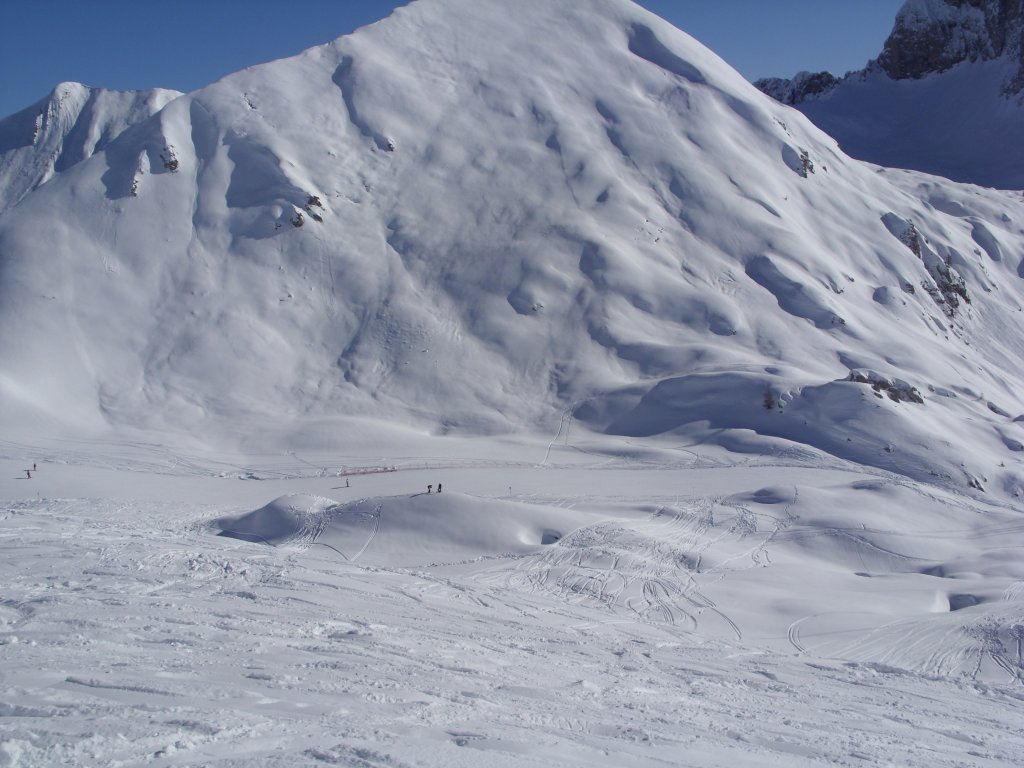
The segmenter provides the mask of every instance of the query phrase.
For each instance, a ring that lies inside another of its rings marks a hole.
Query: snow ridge
[[[57,85],[45,99],[0,121],[0,212],[16,204],[40,185],[103,149],[125,129],[150,117],[179,95],[176,91],[158,89],[136,92],[121,92],[87,87],[79,83],[68,82]]]

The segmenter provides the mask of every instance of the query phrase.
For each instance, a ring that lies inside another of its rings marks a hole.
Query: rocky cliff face
[[[768,78],[760,80],[755,83],[758,89],[780,102],[787,105],[792,106],[830,91],[841,81],[829,72],[800,72],[791,79],[781,78]]]
[[[819,97],[831,91],[846,79],[861,77],[879,70],[893,80],[911,80],[946,71],[962,63],[1004,59],[1010,66],[1011,74],[1002,87],[1007,95],[1019,94],[1024,88],[1024,0],[908,0],[898,14],[893,29],[878,58],[863,70],[847,74],[846,78],[839,79],[829,72],[799,73],[794,78],[765,78],[754,83],[756,87],[781,102],[794,105]]]
[[[845,151],[855,157],[878,164],[928,172],[958,181],[1008,189],[1024,189],[1024,158],[1017,149],[1024,141],[1024,0],[908,0],[903,6],[879,57],[862,69],[838,79],[826,72],[798,74],[791,79],[768,78],[754,83],[760,90],[783,103],[795,107],[839,141]]]
[[[986,61],[1003,58],[1014,65],[1015,72],[1005,85],[1007,93],[1015,94],[1024,89],[1024,63],[1022,41],[1024,37],[1024,0],[909,0],[897,16],[894,28],[877,61],[882,70],[893,79],[916,79],[932,73],[940,73],[966,61]]]

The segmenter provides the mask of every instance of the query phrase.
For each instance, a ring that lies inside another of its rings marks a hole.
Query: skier
[[[433,486],[432,484],[428,484],[428,494],[431,494],[432,492]]]
[[[26,479],[31,479],[31,470],[26,469]]]
[[[439,482],[437,485],[437,492],[440,493],[442,492],[442,484]]]

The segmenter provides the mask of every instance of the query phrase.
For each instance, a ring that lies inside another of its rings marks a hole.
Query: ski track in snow
[[[3,270],[0,375],[0,768],[47,766],[722,766],[1024,766],[1024,488],[1019,195],[856,162],[796,113],[770,102],[697,42],[625,0],[520,1],[418,0],[379,24],[294,57],[237,73],[192,94],[106,95],[65,83],[46,104],[47,128],[7,166],[28,174],[0,196]],[[105,142],[57,173],[59,144],[86,129]],[[1001,160],[1006,150],[985,141],[976,148]],[[21,117],[4,134],[21,140]]]
[[[236,504],[39,498],[5,503],[0,519],[0,574],[6,587],[0,603],[0,753],[4,765],[117,764],[192,765],[723,765],[1011,765],[1024,759],[1022,668],[1022,579],[1005,581],[996,600],[953,612],[881,620],[822,610],[791,616],[773,640],[764,633],[773,622],[755,614],[775,585],[788,585],[779,600],[798,600],[801,581],[777,580],[803,548],[833,541],[857,563],[918,563],[892,540],[972,547],[1019,539],[1022,524],[1002,508],[901,482],[904,508],[962,505],[978,522],[971,530],[939,523],[913,537],[895,519],[890,530],[871,521],[855,531],[813,522],[820,495],[836,482],[892,488],[872,472],[853,473],[839,467],[735,467],[729,483],[773,476],[776,485],[728,496],[705,483],[721,469],[659,467],[608,460],[608,455],[540,445],[545,464],[518,470],[535,488],[516,502],[593,520],[533,549],[442,558],[420,565],[381,562],[399,519],[383,526],[384,501],[295,501],[296,534],[276,546],[216,536],[208,521],[240,510]],[[123,482],[195,483],[210,477],[209,460],[143,447],[113,445],[87,469],[65,462],[43,465],[39,477],[118,466]],[[361,487],[414,486],[419,500],[446,505],[452,485],[484,480],[500,492],[509,467],[529,467],[520,457],[460,463],[437,455],[424,464],[445,469],[445,495],[422,495],[416,470],[355,478]],[[331,488],[332,476],[317,476],[324,461],[291,454],[285,463],[307,469],[301,479],[249,483],[223,476],[209,481],[236,489]],[[347,520],[346,503],[368,511],[348,552],[323,541],[329,528]],[[618,471],[614,487],[560,491]],[[255,474],[270,478],[293,474],[252,461]],[[808,558],[804,580],[829,576]],[[803,583],[805,600],[816,601],[814,583]],[[594,462],[567,466],[568,457],[586,455]],[[941,586],[951,579],[911,574]],[[831,479],[808,485],[816,472]]]
[[[23,617],[4,636],[21,663],[5,675],[5,750],[15,764],[58,764],[65,761],[243,764],[289,760],[377,764],[443,763],[466,745],[488,753],[475,759],[507,765],[543,760],[553,764],[673,764],[703,755],[702,764],[790,764],[796,751],[805,765],[858,758],[871,763],[890,759],[891,740],[902,740],[901,764],[949,765],[1010,759],[1022,748],[1012,697],[999,690],[979,686],[967,702],[980,721],[964,732],[965,713],[951,714],[942,702],[965,685],[868,666],[830,665],[815,669],[775,656],[728,658],[736,649],[696,646],[673,626],[653,633],[649,624],[599,625],[565,635],[552,634],[552,607],[526,596],[505,595],[521,612],[498,611],[487,593],[467,602],[463,593],[406,575],[340,570],[335,561],[306,561],[240,544],[215,561],[177,547],[179,531],[153,531],[152,546],[162,554],[73,575],[66,571],[6,580],[14,589],[25,589]],[[131,517],[90,505],[46,522],[60,524],[88,512],[93,521],[75,545],[88,549],[110,538],[112,525],[134,524]],[[24,673],[56,655],[61,660],[59,676],[42,689]],[[92,736],[69,738],[61,724],[80,719],[94,723]],[[159,584],[159,591],[134,594],[121,583],[129,578]],[[121,619],[115,637],[96,634],[99,616]],[[588,615],[565,603],[553,612],[578,623]],[[911,735],[924,725],[939,742],[931,748]],[[204,548],[199,535],[185,538],[188,551]],[[16,511],[20,518],[46,512],[26,505]],[[149,508],[145,518],[151,522],[169,511]],[[42,542],[29,536],[28,551]]]

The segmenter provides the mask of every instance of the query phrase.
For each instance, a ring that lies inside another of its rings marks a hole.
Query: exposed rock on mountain
[[[838,79],[830,73],[800,73],[791,79],[769,78],[755,83],[762,91],[785,104],[797,107],[827,132],[836,137],[850,155],[884,165],[911,168],[946,176],[955,180],[1005,188],[1024,189],[1024,154],[1015,150],[1024,143],[1024,0],[911,0],[904,5],[878,59],[867,64],[866,68]]]
[[[1024,46],[1024,0],[910,0],[897,15],[895,26],[877,61],[880,68],[892,79],[916,79],[932,74],[944,72],[964,62],[978,62],[1003,58],[1017,71],[1005,84],[1007,94],[1018,94],[1024,86]]]
[[[768,78],[757,81],[755,84],[760,90],[783,104],[793,106],[830,91],[840,82],[835,76],[828,72],[800,72],[791,79],[777,78]]]

